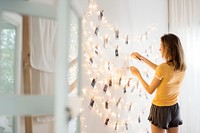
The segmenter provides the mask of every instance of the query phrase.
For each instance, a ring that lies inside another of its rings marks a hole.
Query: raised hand
[[[134,52],[131,54],[131,58],[132,57],[136,59],[141,61],[143,58],[143,56],[136,52]]]
[[[136,67],[132,66],[130,66],[130,70],[133,75],[135,76],[139,76],[140,72],[139,71]]]

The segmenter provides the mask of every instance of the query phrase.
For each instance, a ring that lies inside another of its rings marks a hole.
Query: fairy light
[[[134,78],[131,79],[123,73],[121,73],[122,69],[121,67],[117,67],[116,60],[120,58],[122,60],[127,62],[130,60],[129,55],[125,53],[121,49],[121,41],[124,44],[123,47],[133,45],[136,43],[144,42],[151,38],[150,36],[157,33],[155,33],[157,29],[155,25],[149,26],[145,32],[139,35],[130,35],[122,33],[119,27],[112,25],[107,19],[105,15],[105,11],[99,8],[95,0],[90,0],[90,2],[87,13],[83,17],[82,23],[83,27],[83,38],[84,59],[83,66],[86,74],[84,77],[88,83],[82,91],[85,101],[89,101],[90,111],[94,112],[96,115],[102,119],[102,123],[104,123],[106,128],[112,128],[114,131],[117,123],[117,131],[125,132],[129,130],[128,126],[133,124],[133,119],[123,114],[129,114],[130,112],[134,112],[135,106],[137,106],[137,101],[131,102],[123,98],[127,95],[136,96],[136,94],[141,96],[140,99],[147,100],[147,94],[140,91],[139,82]],[[109,51],[114,51],[110,54],[117,59],[109,58],[104,54]],[[83,133],[87,133],[88,125],[83,124],[84,129]],[[84,124],[86,121],[87,117],[81,117]],[[143,113],[141,113],[134,119],[139,119]],[[128,67],[126,66],[123,71],[129,71]],[[142,108],[142,112],[146,110],[146,105]],[[117,44],[113,42],[113,39],[120,42]],[[145,51],[148,55],[153,51],[149,50],[150,51]],[[148,74],[148,71],[144,70],[143,74]],[[83,114],[86,110],[81,108]],[[71,29],[75,31],[75,28]],[[157,42],[154,39],[153,42]],[[123,91],[121,90],[126,89]]]

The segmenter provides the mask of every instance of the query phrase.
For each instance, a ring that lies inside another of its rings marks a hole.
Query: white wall
[[[157,33],[157,42],[159,46],[160,35],[161,37],[163,34],[168,32],[168,5],[167,0],[153,0],[149,1],[143,0],[117,0],[119,1],[113,0],[106,0],[104,1],[98,1],[99,7],[100,9],[104,10],[104,14],[111,25],[112,24],[118,27],[124,34],[135,35],[144,33],[147,29],[148,26],[154,24],[156,25],[158,30]],[[87,103],[84,103],[86,110],[85,114],[87,116],[85,120],[87,127],[88,128],[84,130],[88,132],[89,133],[102,133],[102,132],[106,133],[113,132],[113,130],[106,127],[102,121],[105,121],[96,116],[96,114],[92,110],[88,109],[88,104],[89,100],[88,98]],[[82,0],[74,0],[72,6],[80,13],[80,17],[82,15],[84,10],[86,10],[86,4],[88,1],[87,2]],[[134,132],[134,130],[130,130],[127,132]],[[147,121],[147,127],[149,126]]]
[[[167,0],[150,0],[152,1],[144,0],[117,0],[119,1],[113,0],[109,0],[105,1],[100,1],[100,5],[105,11],[105,13],[108,18],[108,20],[114,24],[119,26],[125,32],[132,34],[137,34],[145,31],[147,26],[151,24],[157,24],[158,28],[158,34],[162,34],[168,31],[168,5]]]
[[[102,1],[98,1],[99,5],[104,10],[108,20],[113,24],[121,28],[124,32],[132,34],[137,34],[145,31],[147,26],[149,26],[149,24],[157,24],[158,30],[158,35],[164,35],[162,34],[168,32],[168,0],[150,0],[152,1],[144,0],[104,0]],[[88,2],[88,0],[71,0],[71,4],[78,13],[82,16],[84,12],[87,8]]]
[[[157,42],[159,46],[159,44],[160,38],[163,34],[168,32],[168,5],[167,0],[154,0],[150,1],[142,0],[106,0],[102,1],[98,1],[99,8],[103,10],[104,10],[104,14],[109,23],[119,28],[122,33],[132,35],[142,34],[146,31],[148,26],[155,24],[157,28]],[[102,133],[102,132],[106,133],[113,132],[113,129],[111,129],[107,128],[104,124],[104,119],[99,118],[96,114],[95,112],[88,108],[89,99],[87,99],[84,104],[85,106],[85,114],[87,117],[85,118],[85,122],[86,122],[84,126],[88,127],[83,130],[90,133],[96,132],[94,133]],[[83,15],[85,10],[86,10],[88,1],[78,0],[73,0],[72,3],[72,7],[79,12],[80,16],[82,16]],[[148,128],[149,124],[146,117],[146,122]],[[127,131],[130,132],[134,132],[133,128],[132,130]],[[86,80],[85,80],[87,82],[91,82]]]

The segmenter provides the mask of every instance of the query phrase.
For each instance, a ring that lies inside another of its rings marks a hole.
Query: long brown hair
[[[169,33],[171,34],[165,34],[165,35],[161,37],[161,41],[163,45],[163,48],[165,53],[164,57],[167,61],[168,56],[170,55],[172,57],[170,61],[171,62],[172,62],[175,72],[177,70],[181,71],[185,71],[186,67],[186,66],[184,58],[184,53],[181,43],[180,39],[176,35]]]

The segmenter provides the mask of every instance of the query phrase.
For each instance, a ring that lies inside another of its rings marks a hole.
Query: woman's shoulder
[[[157,66],[163,68],[171,67],[166,63],[162,63]]]
[[[157,68],[160,72],[161,71],[169,72],[173,71],[173,67],[172,67],[166,63],[162,63],[158,65]]]

